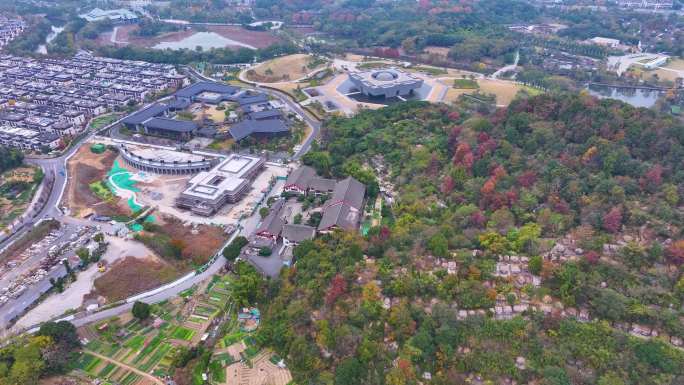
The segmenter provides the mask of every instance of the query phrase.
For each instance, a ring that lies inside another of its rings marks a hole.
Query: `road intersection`
[[[67,166],[68,160],[78,151],[81,146],[98,133],[107,132],[119,126],[124,117],[95,132],[90,133],[71,145],[69,149],[59,156],[50,158],[46,157],[27,158],[28,163],[41,167],[46,174],[54,175],[54,182],[52,190],[46,203],[33,217],[25,221],[20,230],[11,235],[0,243],[0,247],[4,248],[20,237],[35,224],[41,221],[53,218],[61,222],[85,224],[100,224],[86,220],[72,217],[64,213],[60,205],[69,178]],[[259,221],[257,209],[254,214],[238,223],[238,229],[217,253],[202,272],[187,275],[176,281],[153,290],[135,296],[135,298],[147,303],[157,303],[175,297],[181,292],[187,289],[219,272],[224,264],[221,254],[222,249],[239,235],[248,236],[254,231]],[[257,86],[259,90],[278,99],[299,115],[311,129],[298,151],[292,157],[293,161],[302,157],[310,148],[313,141],[319,134],[321,123],[308,115],[303,109],[285,94],[271,89],[262,88]],[[115,316],[130,310],[134,301],[128,301],[96,312],[83,312],[60,318],[71,321],[76,327]],[[198,73],[192,69],[187,69],[188,75],[195,80],[215,81]],[[9,330],[9,334],[17,334],[36,330],[37,326],[25,329],[13,328]]]

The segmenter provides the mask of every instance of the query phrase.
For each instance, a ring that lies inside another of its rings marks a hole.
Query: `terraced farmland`
[[[216,317],[223,317],[226,311],[234,312],[229,289],[229,280],[224,278],[215,278],[204,291],[194,288],[187,290],[179,297],[170,302],[163,302],[152,306],[152,316],[147,321],[139,321],[129,315],[111,319],[84,327],[81,333],[87,336],[89,341],[85,348],[94,354],[82,353],[73,366],[93,379],[99,379],[105,383],[115,383],[123,385],[141,385],[150,383],[150,378],[140,376],[141,372],[148,373],[160,379],[173,373],[173,358],[182,347],[188,347],[196,345],[209,326],[220,324],[221,318],[215,321]],[[225,382],[225,368],[235,360],[231,357],[223,356],[212,361],[210,370],[218,383]],[[230,325],[234,324],[235,314],[227,320]],[[100,355],[108,359],[98,358],[92,354]],[[134,368],[140,372],[136,372],[129,368]]]

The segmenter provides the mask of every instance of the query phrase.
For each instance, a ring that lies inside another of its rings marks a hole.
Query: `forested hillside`
[[[460,384],[479,379],[484,383],[577,384],[675,384],[684,382],[684,325],[682,320],[684,247],[681,208],[684,126],[679,122],[614,101],[596,99],[586,95],[545,95],[523,98],[487,117],[463,108],[415,102],[398,104],[376,111],[365,111],[352,118],[335,118],[324,128],[322,145],[303,159],[324,175],[352,175],[369,185],[371,206],[380,186],[394,199],[383,205],[381,225],[372,228],[367,236],[338,233],[295,248],[297,262],[270,290],[259,341],[285,355],[298,383],[373,384]]]

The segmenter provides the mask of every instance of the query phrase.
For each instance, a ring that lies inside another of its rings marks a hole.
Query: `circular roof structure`
[[[371,75],[375,80],[382,81],[393,81],[397,79],[398,78],[398,74],[394,71],[390,70],[380,70],[375,72]]]

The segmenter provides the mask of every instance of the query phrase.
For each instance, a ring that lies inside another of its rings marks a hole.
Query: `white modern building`
[[[399,69],[393,67],[361,72],[353,72],[349,74],[349,78],[354,85],[363,95],[378,97],[382,96],[387,98],[401,96],[406,96],[410,94],[415,90],[420,88],[423,84],[423,80]]]
[[[187,187],[176,200],[176,205],[181,208],[188,209],[197,214],[207,216],[213,215],[225,204],[238,202],[250,188],[252,182],[261,171],[265,163],[265,158],[233,154],[208,171],[201,172],[189,180]]]
[[[214,165],[218,163],[218,158],[210,158],[185,152],[147,147],[128,146],[120,145],[120,154],[126,163],[140,170],[153,173],[160,174],[180,175],[197,173],[210,170]]]

